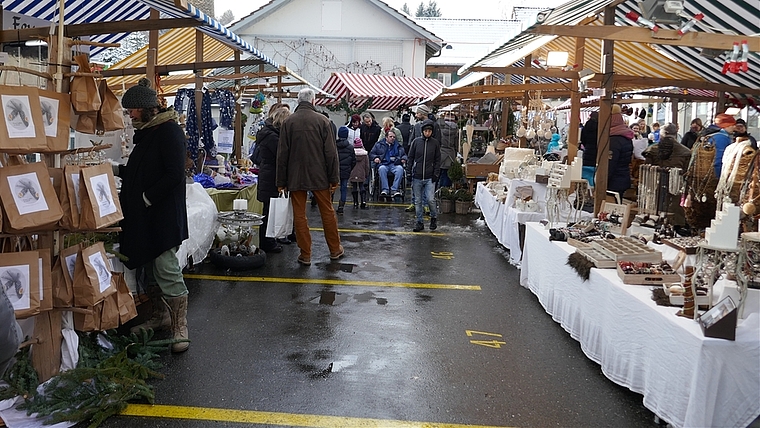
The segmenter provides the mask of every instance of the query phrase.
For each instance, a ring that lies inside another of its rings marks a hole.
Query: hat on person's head
[[[726,128],[732,126],[736,124],[736,120],[733,116],[723,113],[719,113],[715,118],[715,123],[718,127],[722,128]]]
[[[416,112],[419,113],[427,115],[430,113],[430,108],[425,105],[424,104],[422,105],[417,106]]]
[[[348,133],[349,131],[347,127],[343,126],[341,126],[338,130],[337,135],[338,133],[338,138],[346,138],[348,137]]]
[[[353,143],[353,146],[356,148],[363,148],[363,143],[361,139],[357,137],[357,139],[356,137]]]
[[[357,114],[353,114],[351,117],[351,122],[361,122],[361,117]]]
[[[137,85],[130,87],[124,94],[121,101],[123,108],[130,109],[159,107],[159,104],[156,91],[150,88],[150,80],[146,78],[141,78]]]
[[[678,132],[677,126],[673,123],[668,123],[668,124],[661,128],[661,134],[663,133],[670,136],[676,136]]]
[[[740,124],[746,127],[746,121],[744,119],[740,118],[738,120],[737,118],[735,124],[738,125]]]
[[[423,131],[426,129],[434,130],[434,124],[432,120],[428,119],[427,119],[423,121],[421,128]]]

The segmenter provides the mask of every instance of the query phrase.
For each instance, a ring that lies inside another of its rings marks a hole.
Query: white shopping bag
[[[291,234],[293,230],[293,210],[290,198],[283,191],[278,198],[270,198],[270,204],[267,223],[266,237],[273,238],[284,238]]]

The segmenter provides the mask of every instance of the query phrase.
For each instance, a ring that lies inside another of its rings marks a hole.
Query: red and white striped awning
[[[334,104],[347,97],[350,106],[354,108],[362,105],[370,98],[374,99],[368,109],[377,110],[395,110],[404,105],[412,106],[440,91],[443,86],[441,82],[435,79],[362,74],[334,73],[322,87],[323,91],[335,95],[336,99],[319,99],[318,105]]]

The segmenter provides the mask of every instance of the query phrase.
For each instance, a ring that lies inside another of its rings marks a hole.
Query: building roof
[[[427,61],[427,65],[452,65],[461,66],[492,51],[495,43],[502,41],[507,37],[511,38],[522,30],[523,23],[515,20],[493,19],[456,19],[433,17],[418,17],[413,19],[420,25],[441,37],[446,45],[439,56],[432,57]]]
[[[420,36],[421,39],[425,41],[427,53],[430,56],[439,51],[442,47],[442,41],[440,37],[421,26],[405,14],[397,10],[381,0],[364,0],[373,4],[385,12],[398,20]],[[231,24],[230,28],[234,30],[245,28],[258,22],[293,0],[272,0],[250,14]]]

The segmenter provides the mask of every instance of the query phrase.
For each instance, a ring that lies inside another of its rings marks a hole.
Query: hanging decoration
[[[213,130],[218,126],[211,114],[211,106],[214,96],[207,90],[202,90],[201,117],[201,128],[198,127],[195,103],[195,95],[196,91],[193,89],[179,89],[175,97],[175,110],[179,111],[183,111],[183,105],[187,101],[187,112],[186,133],[188,138],[187,143],[187,147],[193,160],[197,159],[201,140],[203,141],[202,146],[208,155],[212,157],[216,156],[216,148],[213,136]],[[234,97],[230,94],[229,96],[225,94],[221,99],[225,100],[225,103],[231,102],[234,107]],[[229,114],[229,122],[231,125],[233,115]],[[221,110],[228,110],[233,107],[226,106]]]
[[[370,108],[375,98],[370,97],[363,103],[357,106],[357,103],[358,102],[349,103],[347,97],[343,97],[338,103],[326,106],[327,109],[333,112],[343,111],[346,113],[346,117],[348,118],[355,114],[361,115],[365,111]],[[352,109],[352,105],[356,106],[358,107]]]
[[[259,114],[263,112],[263,109],[266,104],[266,96],[260,92],[253,98],[249,112],[255,114]]]

